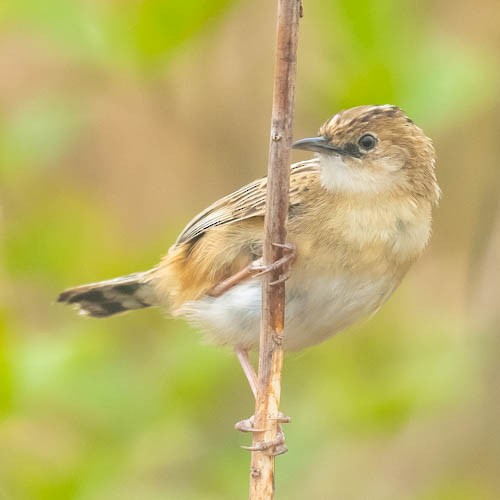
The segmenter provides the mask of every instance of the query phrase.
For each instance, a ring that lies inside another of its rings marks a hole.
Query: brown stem
[[[268,265],[283,257],[283,249],[272,243],[286,243],[286,223],[289,201],[289,148],[292,140],[298,27],[302,9],[300,0],[278,0],[277,39],[270,147],[268,169],[268,180],[263,257],[263,265]],[[285,292],[285,282],[270,286],[271,282],[279,280],[279,270],[263,276],[263,296],[260,342],[258,382],[255,412],[255,428],[269,430],[254,433],[253,446],[262,441],[270,441],[276,438],[281,386],[281,374],[283,362],[283,347]],[[250,482],[250,500],[274,499],[274,457],[264,451],[252,451]]]

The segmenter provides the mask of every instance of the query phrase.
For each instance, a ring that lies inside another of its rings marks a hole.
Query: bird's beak
[[[296,149],[312,151],[320,153],[323,153],[327,151],[331,151],[336,152],[340,154],[342,153],[342,149],[330,143],[327,138],[320,136],[319,137],[307,138],[299,140],[293,143],[291,147],[292,149]]]

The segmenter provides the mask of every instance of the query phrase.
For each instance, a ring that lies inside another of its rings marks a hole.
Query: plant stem
[[[263,260],[265,265],[271,264],[283,256],[283,249],[272,244],[286,242],[286,230],[285,226],[289,203],[289,150],[293,134],[294,97],[299,18],[301,18],[301,0],[278,0],[277,39],[270,145],[268,169],[268,179],[266,213],[264,225],[264,237]],[[272,286],[271,282],[279,279],[280,270],[263,276],[262,311],[259,358],[258,383],[255,411],[255,427],[267,431],[254,433],[254,445],[261,441],[275,440],[277,432],[277,418],[279,410],[283,359],[285,296],[285,282]],[[252,451],[250,482],[250,500],[274,499],[274,457],[265,452]]]

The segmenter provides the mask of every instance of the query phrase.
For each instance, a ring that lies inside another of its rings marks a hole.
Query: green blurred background
[[[53,302],[59,290],[72,285],[145,269],[156,263],[191,216],[217,198],[266,172],[275,30],[275,2],[220,0],[4,0],[0,5],[0,472],[0,499],[134,500],[139,499],[246,499],[249,455],[238,448],[250,439],[232,430],[233,423],[254,411],[250,392],[232,353],[201,344],[197,333],[180,321],[166,320],[160,311],[148,310],[104,321],[84,319]],[[280,499],[405,500],[479,500],[500,498],[500,315],[499,106],[500,4],[496,1],[305,0],[300,36],[295,137],[314,134],[323,120],[341,108],[368,103],[398,103],[434,138],[439,157],[438,176],[445,195],[435,214],[433,243],[391,300],[375,318],[322,345],[286,358],[282,407],[294,420],[286,429],[289,453],[278,459],[277,492]]]

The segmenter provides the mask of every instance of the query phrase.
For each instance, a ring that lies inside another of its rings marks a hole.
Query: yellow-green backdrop
[[[41,500],[246,499],[249,455],[238,448],[250,439],[231,430],[234,422],[252,413],[253,401],[233,354],[201,344],[195,330],[152,309],[103,321],[85,319],[54,303],[59,290],[69,286],[145,269],[156,263],[192,215],[217,198],[266,172],[274,50],[275,2],[260,0],[3,0],[0,11],[0,500]],[[280,499],[405,500],[492,500],[500,497],[499,257],[500,253],[499,98],[500,3],[494,1],[304,0],[299,52],[295,137],[313,135],[323,120],[341,108],[360,104],[397,103],[434,138],[439,157],[438,174],[444,195],[435,217],[433,243],[388,304],[371,320],[319,346],[286,358],[282,407],[294,420],[286,429],[290,452],[278,459],[277,490]]]

